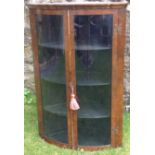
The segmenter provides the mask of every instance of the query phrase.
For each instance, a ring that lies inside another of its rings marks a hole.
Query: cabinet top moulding
[[[91,2],[63,2],[57,3],[59,2],[47,3],[28,3],[26,4],[30,7],[28,8],[35,9],[74,9],[72,10],[77,9],[81,9],[82,6],[82,9],[98,9],[102,8],[109,9],[109,8],[114,9],[126,8],[126,7],[128,3],[127,1],[123,0],[124,1],[116,2],[101,2],[97,1]]]

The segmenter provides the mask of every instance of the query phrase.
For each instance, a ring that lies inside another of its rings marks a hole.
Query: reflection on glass
[[[66,92],[65,77],[65,65],[64,52],[63,29],[63,17],[58,15],[52,16],[38,15],[36,19],[37,25],[38,38],[39,58],[40,69],[41,83],[42,98],[43,110],[43,123],[45,132],[45,136],[51,139],[57,140],[66,143],[68,142],[67,135],[66,109],[66,95],[65,90]]]
[[[111,127],[111,71],[112,46],[112,15],[84,15],[80,16],[74,16],[74,23],[76,58],[76,70],[77,90],[77,94],[80,104],[80,109],[78,112],[78,141],[79,145],[105,145],[110,144],[111,135],[110,131]]]

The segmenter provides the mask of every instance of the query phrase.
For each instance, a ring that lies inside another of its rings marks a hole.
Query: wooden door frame
[[[122,112],[123,106],[123,97],[122,99],[123,93],[123,89],[122,91],[123,83],[123,71],[122,73],[123,61],[124,57],[123,56],[124,50],[123,45],[126,43],[124,42],[121,43],[121,49],[119,44],[120,44],[122,37],[123,36],[118,35],[118,33],[117,29],[119,24],[119,20],[122,16],[122,14],[120,15],[118,10],[110,9],[100,9],[96,10],[96,9],[85,10],[81,9],[82,10],[72,10],[70,11],[71,25],[71,40],[75,40],[74,39],[74,35],[73,18],[76,15],[107,15],[109,14],[113,16],[113,27],[112,46],[112,75],[111,80],[112,78],[111,95],[111,146],[116,147],[121,145],[122,143],[122,116],[123,110]],[[110,146],[103,145],[105,146],[79,146],[79,147],[90,150],[92,149],[103,148]],[[72,51],[74,52],[73,57],[74,59],[75,57],[75,43],[72,41]],[[77,122],[74,122],[74,127],[78,128],[77,127]],[[121,35],[125,34],[124,28]],[[73,62],[75,67],[75,60],[72,60],[72,64]],[[73,117],[77,117],[76,111]],[[77,138],[78,133],[74,133]],[[125,24],[125,19],[123,21],[124,23],[121,24]],[[76,82],[74,87],[76,88]],[[75,143],[78,145],[78,142]],[[76,70],[75,68],[72,70]],[[76,77],[73,78],[76,79]],[[74,119],[77,120],[77,118]]]
[[[70,126],[70,120],[68,120],[68,113],[68,111],[66,116],[67,118],[68,138],[68,144],[60,142],[56,140],[52,139],[52,140],[47,137],[44,133],[43,120],[43,108],[42,99],[41,86],[40,71],[38,59],[39,54],[38,45],[37,33],[36,24],[36,16],[39,15],[62,15],[64,20],[66,18],[66,11],[64,10],[45,10],[39,9],[35,8],[37,9],[30,9],[29,13],[30,13],[31,34],[32,40],[33,61],[34,68],[35,86],[36,93],[37,99],[37,105],[38,119],[39,135],[45,140],[49,143],[58,145],[58,146],[71,148],[71,137],[69,133],[70,133],[70,129],[69,124]],[[64,42],[65,56],[66,58],[66,47],[67,49],[66,42],[67,42],[65,37],[64,38]],[[64,22],[64,34],[66,33],[66,22],[67,21],[63,20]],[[65,59],[65,67],[69,67],[68,66]],[[66,86],[66,91],[67,89],[67,84]],[[67,101],[66,99],[66,103],[68,103]],[[67,73],[67,68],[66,71]],[[67,104],[66,107],[67,109]],[[67,92],[66,93],[67,95]]]

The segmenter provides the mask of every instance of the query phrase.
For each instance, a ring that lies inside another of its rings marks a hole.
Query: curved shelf
[[[105,136],[95,137],[96,136],[87,135],[87,136],[82,134],[78,134],[78,140],[80,143],[80,145],[85,146],[93,146],[100,145],[98,146],[102,145],[106,145],[110,144],[110,140]],[[46,137],[47,137],[52,140],[53,139],[57,141],[64,142],[62,143],[66,143],[68,142],[67,138],[68,134],[66,129],[63,129],[59,130],[51,134],[46,135]],[[86,130],[88,130],[87,128]]]
[[[80,45],[76,45],[75,50],[90,51],[98,50],[102,51],[105,50],[109,50],[113,48],[110,46],[96,45],[91,44],[89,45],[82,45],[78,44]],[[64,46],[62,42],[61,44],[59,43],[55,43],[49,42],[51,43],[47,42],[45,43],[40,43],[39,45],[40,47],[49,48],[61,50],[64,50]]]
[[[106,135],[96,136],[91,136],[95,134],[93,133],[90,135],[85,136],[87,135],[85,134],[79,134],[78,132],[78,143],[79,141],[80,145],[85,146],[94,146],[109,145],[110,143],[110,139],[107,138]],[[86,130],[89,131],[91,127],[88,129]]]
[[[104,50],[108,50],[113,49],[109,46],[95,45],[91,44],[93,45],[76,45],[75,50],[89,51],[94,51],[98,50],[103,51]]]
[[[78,141],[79,141],[81,146],[96,146],[96,145],[100,146],[104,145],[108,145],[110,144],[110,140],[105,136],[107,135],[103,136],[99,136],[101,137],[97,136],[96,137],[94,136],[88,135],[78,134]],[[64,143],[67,144],[68,142],[68,136],[67,129],[63,129],[59,130],[54,132],[54,133],[46,135],[47,138],[48,136],[48,139],[53,140],[59,141]],[[87,130],[89,129],[85,128],[83,128]]]
[[[87,75],[84,74],[84,72],[77,72],[76,77],[77,77],[77,81],[76,85],[79,86],[100,86],[109,85],[112,83],[106,79],[102,78],[102,75],[101,77],[100,72],[92,72]],[[65,85],[66,83],[65,78],[62,73],[56,72],[45,76],[43,74],[41,78],[41,79],[46,81],[55,83],[59,84],[63,84]],[[88,76],[89,74],[89,78]]]
[[[88,103],[89,101],[89,106],[88,104],[82,105],[78,111],[78,118],[92,119],[103,118],[109,118],[110,116],[110,111],[102,105],[93,104],[95,105],[90,104],[89,100]],[[44,110],[48,112],[59,116],[63,116],[63,117],[67,116],[67,109],[65,104],[56,104],[54,105],[48,105],[44,107]]]
[[[62,42],[62,44],[58,43],[46,42],[44,43],[39,43],[39,45],[40,47],[49,48],[55,49],[64,50],[64,46]]]
[[[66,144],[68,143],[68,139],[67,141],[68,137],[67,129],[61,129],[54,132],[55,133],[46,134],[46,136],[50,139],[54,139],[54,140],[62,142]]]
[[[43,76],[42,74],[41,80],[44,80],[48,82],[56,83],[57,84],[61,84],[65,85],[66,83],[65,78],[61,75],[63,74],[55,73],[54,74]]]
[[[50,113],[61,116],[68,116],[66,115],[67,111],[67,107],[65,106],[65,102],[64,104],[60,103],[58,104],[52,105],[48,105],[44,107],[44,110]]]
[[[76,75],[77,86],[100,86],[109,85],[111,84],[110,79],[109,81],[107,77],[103,77],[105,76],[100,72],[93,72],[95,71],[91,72],[87,72],[89,73],[82,71],[78,71],[77,70]]]

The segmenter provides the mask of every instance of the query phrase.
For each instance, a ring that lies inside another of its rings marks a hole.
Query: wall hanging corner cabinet
[[[79,4],[67,3],[33,4],[29,4],[32,39],[32,45],[34,60],[35,80],[38,108],[38,120],[40,136],[48,142],[62,147],[66,147],[74,149],[81,148],[85,150],[95,150],[110,147],[119,147],[122,143],[122,122],[123,100],[123,65],[125,41],[125,19],[127,2],[95,3],[89,2]]]

